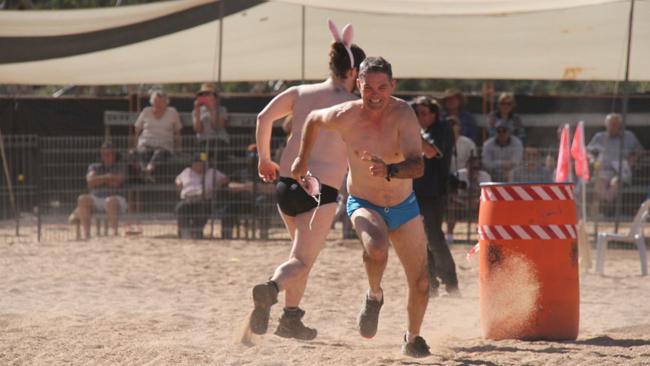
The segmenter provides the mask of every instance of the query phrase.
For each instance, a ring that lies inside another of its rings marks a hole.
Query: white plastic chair
[[[641,266],[641,271],[643,276],[648,275],[647,264],[647,259],[645,241],[643,231],[643,227],[647,217],[650,212],[650,199],[644,202],[640,207],[635,217],[631,227],[627,234],[609,233],[599,233],[597,240],[597,249],[596,272],[602,275],[604,271],[605,252],[609,241],[614,240],[622,242],[635,243],[639,251]]]

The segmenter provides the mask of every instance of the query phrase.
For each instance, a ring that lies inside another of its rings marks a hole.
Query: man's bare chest
[[[399,157],[400,146],[399,141],[399,135],[396,126],[387,123],[381,124],[376,124],[364,123],[359,125],[346,136],[346,141],[351,149],[360,153],[367,151],[375,155],[381,156],[384,160],[391,161]]]

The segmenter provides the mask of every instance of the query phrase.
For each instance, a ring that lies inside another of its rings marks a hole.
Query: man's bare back
[[[295,92],[297,96],[293,109],[292,130],[280,162],[280,176],[291,177],[291,165],[298,153],[304,123],[307,116],[312,110],[331,106],[340,103],[357,99],[357,96],[346,90],[341,85],[333,83],[331,79],[321,83],[295,87]],[[345,149],[345,145],[339,134],[333,131],[325,131],[317,140],[314,147],[314,151],[309,161],[311,173],[318,177],[322,183],[338,189],[341,184],[347,168]]]

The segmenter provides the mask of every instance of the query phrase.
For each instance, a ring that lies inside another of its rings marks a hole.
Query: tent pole
[[[305,44],[306,38],[305,34],[306,24],[306,7],[303,5],[301,8],[301,83],[304,84],[305,82]]]
[[[633,21],[635,0],[631,0],[628,24],[628,32],[627,47],[625,69],[625,75],[623,84],[622,107],[622,116],[620,136],[618,170],[617,174],[618,180],[618,186],[615,204],[615,226],[614,231],[618,233],[621,206],[622,192],[622,181],[624,142],[626,127],[626,121],[628,112],[629,92],[629,69],[631,49],[631,40],[633,28]]]
[[[223,38],[223,25],[224,3],[227,0],[221,0],[219,3],[219,32],[218,55],[218,67],[217,82],[219,90],[221,90],[222,85],[222,60]]]
[[[17,208],[16,201],[11,180],[9,169],[5,151],[4,142],[4,137],[0,128],[0,154],[2,159],[3,165],[11,206],[15,214],[16,226],[16,236],[20,235],[19,234],[19,213]]]

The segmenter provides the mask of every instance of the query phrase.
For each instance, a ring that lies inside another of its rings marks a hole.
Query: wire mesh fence
[[[117,162],[124,165],[125,179],[117,192],[125,199],[126,207],[117,220],[117,234],[160,238],[185,236],[179,226],[179,192],[175,182],[180,173],[198,160],[208,167],[222,172],[230,182],[200,198],[207,203],[189,214],[198,216],[200,234],[189,232],[188,236],[219,239],[272,240],[289,239],[277,209],[273,185],[261,182],[257,176],[257,160],[253,134],[230,135],[230,140],[199,144],[193,136],[183,136],[180,148],[162,158],[152,172],[146,172],[146,163],[129,137],[113,137],[109,140],[117,154]],[[100,150],[106,139],[102,137],[40,137],[29,135],[5,136],[4,141],[9,180],[4,171],[0,185],[0,239],[6,241],[31,241],[76,240],[86,236],[77,207],[81,197],[89,192],[87,177],[90,164],[101,161]],[[630,177],[615,187],[620,193],[618,199],[606,199],[595,189],[596,171],[591,174],[595,177],[585,185],[588,226],[592,237],[600,230],[613,231],[616,222],[620,222],[620,230],[626,230],[642,202],[646,199],[650,185],[650,158],[647,154],[634,165]],[[448,221],[454,220],[453,236],[454,242],[471,244],[477,241],[476,228],[478,204],[478,181],[471,181],[472,174],[465,172],[467,184],[449,196]],[[522,163],[508,172],[497,172],[511,181],[526,182],[552,182],[557,151],[553,149],[527,149]],[[115,235],[110,215],[95,210],[90,221],[90,236]],[[344,238],[343,223],[336,222],[329,238]],[[274,150],[283,145],[283,139],[274,139],[272,145]],[[581,204],[579,190],[576,203]],[[494,173],[478,165],[489,174]]]

